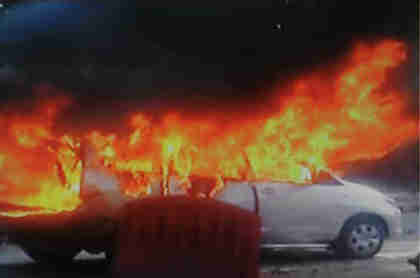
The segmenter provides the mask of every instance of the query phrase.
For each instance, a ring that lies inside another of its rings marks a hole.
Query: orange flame
[[[35,207],[37,211],[26,210],[21,213],[13,211],[12,215],[20,216],[35,213],[52,213],[65,210],[70,211],[77,207],[80,202],[79,197],[79,192],[81,169],[81,162],[75,151],[78,147],[73,138],[69,136],[55,136],[51,127],[59,102],[48,102],[40,105],[38,109],[28,116],[14,115],[3,116],[0,121],[3,129],[3,135],[0,141],[0,201],[26,207]],[[10,216],[11,212],[3,213]]]
[[[344,63],[334,68],[334,73],[320,71],[292,81],[286,88],[276,90],[267,111],[253,115],[244,114],[243,118],[229,118],[229,112],[222,117],[218,114],[189,116],[174,112],[157,119],[141,112],[130,116],[126,134],[105,134],[98,129],[85,135],[87,141],[96,148],[105,166],[122,178],[122,189],[127,195],[138,197],[150,194],[152,183],[159,179],[163,194],[169,194],[169,182],[171,177],[176,177],[181,187],[188,191],[193,187],[192,177],[204,177],[214,181],[210,197],[223,188],[225,179],[270,180],[305,184],[310,183],[309,171],[315,176],[322,168],[339,169],[343,163],[365,159],[379,159],[407,141],[417,137],[417,120],[407,113],[403,93],[391,88],[387,82],[390,72],[406,60],[406,49],[402,43],[394,41],[384,41],[374,45],[358,45]],[[41,120],[23,119],[6,119],[8,134],[0,143],[0,166],[1,188],[8,201],[29,206],[37,206],[56,211],[73,209],[81,203],[78,197],[82,167],[78,153],[78,144],[72,135],[54,136],[50,125],[45,125]]]
[[[405,141],[417,136],[417,122],[404,113],[405,106],[400,92],[387,88],[386,80],[390,71],[402,63],[406,58],[406,51],[402,43],[393,41],[385,41],[374,46],[360,45],[355,49],[345,67],[330,77],[317,73],[294,81],[286,97],[283,91],[279,92],[273,102],[278,105],[276,111],[266,115],[257,115],[251,120],[235,120],[227,124],[215,115],[212,119],[188,119],[178,112],[164,116],[161,124],[155,125],[142,113],[137,114],[131,117],[132,132],[125,136],[111,135],[107,137],[97,135],[89,137],[103,155],[104,162],[117,172],[127,172],[134,174],[161,173],[164,194],[168,192],[167,185],[169,176],[174,175],[183,180],[186,187],[191,187],[189,176],[213,177],[217,188],[223,187],[222,178],[286,181],[300,184],[310,182],[305,172],[307,167],[315,174],[320,170],[326,168],[338,168],[342,163],[364,159],[378,159],[393,150]],[[143,179],[140,186],[146,186]]]

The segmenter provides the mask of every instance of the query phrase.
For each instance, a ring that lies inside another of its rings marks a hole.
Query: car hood
[[[395,201],[391,198],[380,192],[372,188],[368,185],[356,183],[344,180],[341,179],[340,181],[343,185],[342,190],[347,194],[351,196],[354,196],[359,201],[363,200],[367,202],[373,202],[371,201],[385,203],[395,206]]]

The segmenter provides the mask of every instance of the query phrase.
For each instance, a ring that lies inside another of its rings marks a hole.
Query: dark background
[[[368,1],[340,0],[291,0],[240,2],[242,8],[228,8],[240,3],[225,1],[212,1],[213,7],[189,8],[141,8],[141,1],[57,0],[34,1],[0,1],[4,5],[0,10],[0,105],[7,106],[13,99],[17,104],[40,91],[32,88],[41,83],[51,85],[42,89],[43,93],[54,95],[60,89],[72,95],[77,102],[67,112],[73,126],[83,130],[93,122],[117,125],[130,107],[153,110],[164,106],[187,110],[198,109],[203,113],[239,106],[247,113],[253,113],[273,86],[322,65],[333,63],[358,41],[372,42],[386,38],[394,38],[405,42],[409,49],[409,59],[401,70],[399,85],[411,96],[412,110],[418,118],[418,104],[419,80],[418,63],[419,3],[414,0],[372,0]],[[407,185],[413,190],[418,190],[418,141],[401,149],[380,161],[360,163],[357,172],[379,176]]]
[[[21,78],[32,84],[46,79],[60,87],[71,88],[74,95],[100,95],[101,99],[119,96],[140,98],[158,93],[168,97],[180,98],[184,94],[219,99],[232,97],[234,101],[245,97],[256,98],[263,88],[269,87],[275,82],[319,65],[328,63],[349,49],[354,41],[396,38],[408,42],[410,47],[409,81],[411,90],[417,91],[418,35],[418,1],[360,1],[296,0],[260,1],[253,3],[244,2],[242,6],[252,6],[256,8],[227,8],[228,5],[237,6],[235,2],[212,2],[213,8],[142,8],[139,1],[59,0],[53,1],[3,1],[4,6],[0,11],[0,62],[9,79],[13,76],[13,71],[21,71]],[[2,90],[2,97],[16,97],[19,93],[14,90]],[[154,89],[152,93],[132,93],[131,88],[143,88]],[[199,89],[201,93],[191,93]]]

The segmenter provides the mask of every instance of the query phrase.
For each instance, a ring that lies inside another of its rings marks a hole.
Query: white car
[[[330,172],[325,172],[311,185],[299,185],[287,183],[270,182],[248,183],[230,182],[216,198],[256,212],[262,217],[262,247],[272,249],[319,248],[327,248],[335,250],[338,254],[354,258],[370,258],[380,251],[385,238],[392,237],[397,237],[402,233],[401,222],[401,212],[392,199],[370,187],[346,181]]]
[[[262,218],[262,238],[261,247],[270,249],[331,248],[348,257],[359,258],[369,258],[379,252],[386,237],[401,234],[401,213],[392,199],[368,187],[348,182],[332,174],[326,173],[317,177],[314,184],[307,185],[273,182],[261,182],[225,181],[225,187],[213,197],[219,200],[224,201],[255,212]],[[0,224],[5,225],[9,232],[9,240],[18,244],[33,258],[38,261],[50,261],[65,262],[70,261],[81,249],[93,253],[105,252],[111,254],[113,233],[117,227],[119,212],[124,205],[132,199],[121,192],[119,179],[105,167],[100,166],[96,152],[86,147],[80,194],[84,201],[82,206],[71,212],[59,214],[61,217],[44,215],[1,219]],[[185,194],[176,177],[169,177],[169,195]],[[160,181],[155,181],[151,189],[150,195],[161,195]],[[202,184],[205,192],[211,185],[211,181],[204,179],[193,184],[198,189]]]

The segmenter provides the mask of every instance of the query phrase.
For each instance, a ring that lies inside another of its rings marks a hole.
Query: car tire
[[[111,266],[113,262],[114,256],[114,252],[112,250],[108,250],[106,251],[105,252],[105,261],[108,266]]]
[[[22,247],[22,248],[27,255],[36,262],[38,263],[49,264],[53,264],[57,265],[68,264],[72,262],[74,258],[80,251],[81,250],[67,250],[64,252],[53,252],[49,250],[42,250],[37,248],[29,247]]]
[[[375,256],[382,248],[385,236],[385,225],[378,216],[370,215],[360,215],[349,220],[344,226],[336,243],[336,253],[343,258],[360,259],[366,259]]]

